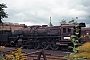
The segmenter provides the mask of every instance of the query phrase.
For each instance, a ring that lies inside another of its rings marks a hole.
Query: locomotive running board
[[[56,45],[64,46],[68,46],[68,44],[64,44],[59,42],[56,42]]]

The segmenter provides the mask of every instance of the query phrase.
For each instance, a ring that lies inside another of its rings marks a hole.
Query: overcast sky
[[[8,14],[9,15],[7,19],[3,19],[4,22],[9,22],[20,23],[24,23],[28,25],[36,25],[49,24],[50,18],[51,17],[52,24],[55,25],[60,25],[60,23],[64,18],[67,22],[73,19],[71,18],[73,18],[76,20],[74,21],[81,22],[85,22],[87,25],[90,24],[90,16],[89,18],[90,14],[90,0],[0,0],[0,3],[4,3],[6,4],[8,8],[5,9],[5,10]],[[76,19],[74,18],[78,17],[78,19]]]

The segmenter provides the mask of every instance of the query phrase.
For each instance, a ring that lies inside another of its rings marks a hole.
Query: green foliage
[[[79,41],[74,38],[78,38],[74,35],[71,35],[71,41],[73,44],[73,46],[68,46],[68,48],[72,48],[72,50],[74,51],[65,57],[69,59],[67,60],[71,60],[71,56],[72,56],[78,52],[78,50],[76,46],[77,46],[78,42]],[[77,58],[72,59],[75,60],[77,60]]]
[[[90,60],[90,42],[87,42],[85,43],[81,46],[77,47],[78,51],[79,52],[72,55],[67,56],[70,58],[68,59],[71,59],[76,60],[74,59],[78,60],[82,60],[80,59],[85,60]]]
[[[50,22],[49,26],[53,26],[54,25]]]
[[[73,35],[71,36],[72,42],[74,46],[70,46],[68,47],[73,49],[73,53],[71,53],[68,55],[64,57],[69,59],[67,60],[90,60],[90,42],[87,42],[82,45],[83,46],[78,46],[77,48],[77,46],[79,39],[84,38],[82,35],[80,38],[79,37],[77,41],[75,38],[76,36]],[[84,35],[90,37],[90,35],[88,34]]]
[[[76,20],[72,18],[72,20],[67,23],[71,23],[77,25],[77,22],[74,21]],[[77,19],[77,18],[76,17],[76,19]]]
[[[3,60],[3,58],[4,58],[2,54],[0,54],[0,59]]]
[[[2,19],[4,18],[8,18],[8,14],[4,11],[4,8],[7,8],[6,4],[0,4],[0,23],[2,23]]]
[[[60,23],[61,24],[66,24],[67,23],[66,20],[63,19]]]
[[[74,56],[77,52],[78,54],[78,50],[77,46],[79,42],[79,39],[83,37],[78,38],[78,36],[74,35],[71,35],[71,41],[73,44],[73,46],[69,46],[68,48],[72,48],[73,52],[74,53],[71,53],[67,56],[68,60],[72,60],[70,59],[75,60],[80,60],[82,58],[75,58],[77,57],[73,58],[71,57]],[[76,29],[75,33],[78,33],[77,35],[80,34],[78,32],[80,31],[77,29]],[[74,21],[73,19],[72,21]]]
[[[5,46],[0,46],[0,59],[3,60],[5,53],[4,54]]]
[[[78,17],[75,18],[78,19]]]
[[[74,20],[78,19],[78,17],[74,18],[76,19],[71,18],[73,19],[68,22],[69,23],[77,25],[78,24],[77,21]],[[66,20],[63,19],[60,23],[61,24],[67,24]]]
[[[2,59],[5,60],[27,60],[27,56],[24,56],[25,53],[22,52],[22,47],[18,48],[17,50],[13,51],[9,54],[6,54],[6,57]]]
[[[73,46],[72,46],[74,54],[75,53],[77,53],[77,48],[76,47],[78,43],[78,40],[75,39],[75,37],[70,38],[72,39]]]

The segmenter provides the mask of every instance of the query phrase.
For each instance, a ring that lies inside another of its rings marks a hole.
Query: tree
[[[50,21],[49,26],[53,26],[51,22]]]
[[[73,19],[67,23],[69,23],[77,25],[77,20],[75,23],[75,19],[71,18]],[[78,17],[75,18],[78,19]]]
[[[2,19],[4,18],[8,18],[8,14],[4,11],[4,8],[7,8],[6,4],[2,4],[4,3],[0,4],[0,23],[2,23]]]
[[[60,23],[61,24],[66,24],[67,23],[66,20],[63,19]]]

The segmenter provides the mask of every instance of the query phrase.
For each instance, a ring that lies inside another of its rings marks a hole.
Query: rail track
[[[46,54],[46,59],[49,60],[66,60],[68,59],[62,58],[63,56],[56,55],[58,56],[54,55],[50,55]],[[31,60],[37,60],[38,55],[34,54],[28,56],[28,60],[30,59]],[[43,56],[42,55],[40,59],[43,60]]]
[[[38,50],[30,49],[22,49],[22,50],[25,54],[26,55],[28,60],[68,60],[62,57],[64,56],[70,53],[71,52],[63,51],[57,51],[47,50],[43,50],[44,54],[41,53],[41,56],[40,53],[41,51],[42,53],[42,49]],[[16,48],[10,47],[6,47],[5,50],[6,53],[10,53],[11,51],[16,50]]]

